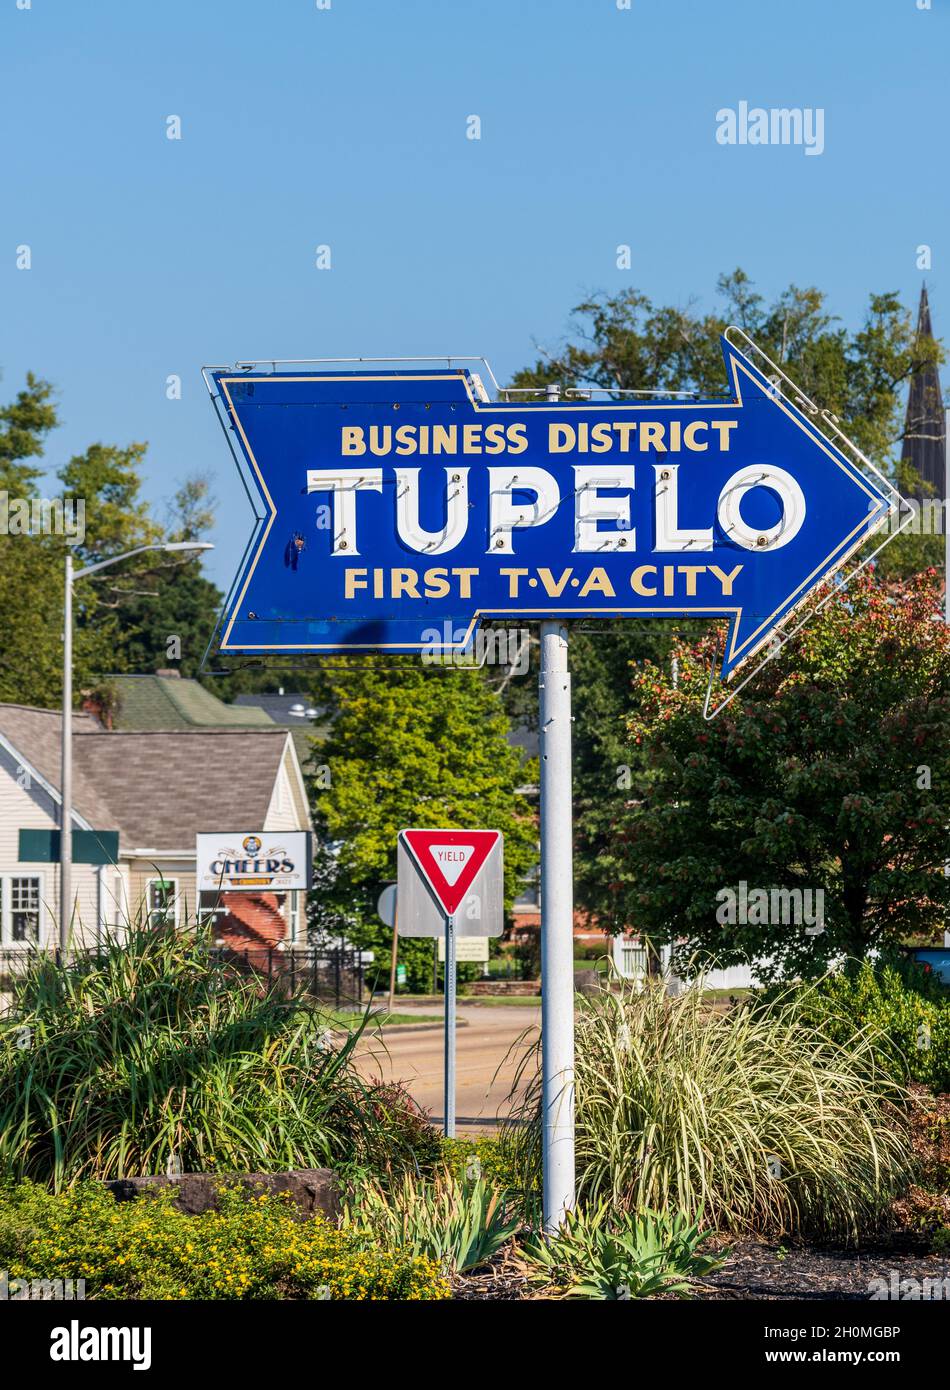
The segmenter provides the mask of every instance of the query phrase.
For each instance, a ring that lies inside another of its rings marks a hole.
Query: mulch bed
[[[872,1279],[883,1278],[890,1285],[892,1278],[923,1280],[929,1278],[950,1280],[950,1259],[910,1248],[903,1241],[894,1248],[857,1251],[853,1249],[790,1247],[753,1241],[741,1241],[734,1244],[722,1268],[699,1281],[694,1296],[709,1300],[839,1300],[868,1302]]]
[[[902,1241],[893,1246],[857,1251],[853,1249],[794,1247],[749,1240],[735,1242],[721,1270],[698,1281],[693,1297],[700,1300],[791,1300],[868,1302],[872,1279],[883,1278],[890,1285],[891,1279],[945,1279],[950,1290],[950,1258],[931,1255]],[[453,1298],[463,1301],[507,1301],[539,1297],[511,1257],[504,1252],[487,1265],[454,1280]]]
[[[493,1260],[473,1271],[456,1277],[453,1282],[452,1295],[455,1300],[466,1301],[511,1301],[536,1296],[528,1286],[526,1277],[508,1250],[502,1250]]]

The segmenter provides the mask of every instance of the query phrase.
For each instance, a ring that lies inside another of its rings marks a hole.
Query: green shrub
[[[723,1254],[708,1255],[698,1252],[704,1238],[698,1225],[679,1213],[645,1211],[640,1214],[612,1212],[606,1202],[592,1211],[569,1212],[564,1224],[553,1238],[534,1237],[523,1246],[523,1255],[532,1284],[560,1291],[563,1296],[607,1300],[624,1300],[650,1297],[662,1292],[688,1294],[695,1279],[710,1272],[723,1263]]]
[[[416,1171],[431,1171],[442,1163],[442,1146],[445,1141],[441,1131],[433,1124],[402,1083],[381,1083],[373,1088],[371,1100],[373,1115],[380,1125],[385,1127],[391,1147],[391,1154],[378,1153],[378,1145],[371,1146],[376,1168],[391,1171],[408,1167]]]
[[[890,1198],[909,1181],[912,1158],[904,1109],[907,1095],[882,1067],[871,1031],[839,1043],[807,1020],[793,996],[766,1007],[746,1006],[717,1014],[703,1004],[701,983],[674,999],[666,996],[661,983],[616,992],[606,988],[577,1005],[575,1062],[577,1179],[579,1199],[589,1205],[606,1202],[621,1211],[663,1210],[704,1211],[714,1227],[772,1234],[805,1233],[851,1239],[884,1220]],[[523,1173],[536,1173],[539,1162],[539,1081],[534,1078],[522,1106],[526,1125],[501,1136]]]
[[[510,1207],[519,1214],[524,1224],[533,1227],[540,1223],[542,1209],[541,1170],[522,1164],[518,1146],[506,1141],[504,1137],[482,1136],[476,1137],[442,1138],[443,1165],[458,1179],[470,1182],[483,1178],[496,1187],[505,1191]]]
[[[950,998],[942,987],[917,968],[886,965],[876,967],[867,961],[841,972],[825,976],[812,987],[802,987],[802,1003],[807,1016],[821,1026],[831,1038],[841,1042],[862,1030],[873,1030],[883,1064],[895,1079],[918,1081],[939,1092],[950,1090]]]
[[[14,1006],[0,1019],[0,1175],[32,1179],[58,1188],[85,1177],[110,1178],[176,1170],[234,1172],[396,1161],[412,1157],[397,1095],[362,1081],[352,1065],[360,1028],[328,1046],[324,1027],[304,1002],[267,989],[258,977],[212,958],[195,935],[173,930],[135,930],[62,968],[38,955],[19,984]]]
[[[367,1237],[375,1236],[388,1244],[428,1258],[448,1274],[463,1272],[487,1261],[511,1238],[520,1225],[520,1218],[508,1212],[504,1194],[482,1178],[463,1182],[445,1168],[430,1179],[416,1179],[406,1173],[400,1180],[386,1184],[370,1179],[361,1183],[344,1209],[343,1228]]]
[[[174,1209],[169,1191],[120,1203],[98,1183],[84,1183],[56,1196],[30,1183],[7,1189],[0,1197],[0,1265],[12,1278],[85,1279],[87,1299],[440,1299],[448,1296],[448,1288],[432,1261],[407,1251],[368,1243],[352,1232],[338,1230],[321,1217],[297,1220],[290,1202],[267,1195],[251,1200],[236,1192],[222,1192],[220,1210],[193,1217]]]
[[[442,1137],[441,1144],[443,1162],[457,1178],[472,1181],[482,1177],[492,1182],[497,1186],[511,1191],[518,1188],[522,1176],[511,1154],[499,1138],[492,1136],[482,1136],[477,1138],[463,1137],[451,1139]]]
[[[602,941],[575,943],[574,948],[574,959],[595,962],[606,961],[611,955],[611,944],[605,937]]]

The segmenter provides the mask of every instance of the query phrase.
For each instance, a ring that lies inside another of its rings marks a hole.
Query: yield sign
[[[456,912],[492,851],[502,838],[500,830],[477,830],[407,829],[400,833],[417,866],[447,917]]]

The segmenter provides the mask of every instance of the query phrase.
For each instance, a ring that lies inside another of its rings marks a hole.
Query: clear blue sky
[[[431,353],[484,353],[501,381],[565,332],[570,308],[588,291],[636,285],[661,302],[713,304],[716,275],[741,264],[768,296],[792,282],[827,288],[835,313],[856,325],[872,290],[896,290],[915,304],[922,276],[915,263],[919,243],[934,248],[929,282],[937,332],[950,333],[950,180],[946,177],[949,0],[832,0],[633,0],[629,12],[606,0],[333,0],[328,11],[307,0],[34,0],[27,11],[0,0],[0,51],[4,197],[0,201],[0,394],[11,397],[29,368],[56,383],[63,422],[47,449],[51,468],[92,442],[149,441],[148,495],[157,502],[193,471],[212,473],[220,510],[207,572],[225,587],[249,533],[251,518],[198,371],[236,358]],[[809,158],[801,148],[723,147],[715,141],[717,109],[749,105],[825,108],[825,153]],[[315,246],[332,247],[332,271],[314,268]],[[182,376],[183,400],[166,401],[165,378]],[[632,246],[632,270],[615,268],[617,244]],[[32,270],[15,269],[16,246],[31,246]],[[466,117],[481,117],[482,140],[466,139]],[[181,117],[182,140],[166,139],[167,116]]]

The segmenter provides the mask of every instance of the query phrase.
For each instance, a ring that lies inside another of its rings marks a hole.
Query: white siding
[[[280,764],[263,829],[270,831],[309,830],[311,825],[305,790],[292,742],[289,736]]]
[[[157,878],[173,880],[177,883],[178,920],[181,926],[193,926],[196,910],[195,859],[175,859],[157,855],[133,861],[129,879],[129,921],[144,921],[149,880]]]
[[[19,830],[30,828],[45,829],[56,828],[57,820],[53,805],[41,788],[36,797],[4,766],[0,766],[0,876],[17,875],[40,876],[43,907],[41,918],[41,940],[45,943],[55,942],[58,936],[59,910],[58,874],[55,863],[26,863],[19,860]],[[78,899],[77,920],[77,939],[94,940],[96,935],[98,894],[97,870],[93,866],[75,865],[73,871],[73,886]],[[50,810],[45,809],[40,802],[49,802]]]
[[[646,953],[638,939],[619,936],[614,938],[612,952],[614,964],[621,978],[641,982],[645,978],[646,966]],[[757,988],[761,983],[753,964],[736,965],[725,968],[708,970],[703,977],[706,990]],[[670,971],[670,947],[661,947],[661,971],[667,980],[671,992],[678,995],[690,983]]]
[[[193,921],[196,905],[194,857],[172,859],[165,851],[150,858],[124,861],[118,866],[99,867],[75,864],[73,868],[73,887],[78,899],[74,939],[77,944],[92,944],[102,926],[112,931],[141,916],[148,880],[157,875],[178,880],[181,922]],[[41,938],[45,945],[58,941],[59,925],[58,865],[52,864],[23,864],[18,859],[18,833],[21,828],[53,829],[58,827],[58,804],[43,787],[34,782],[32,790],[20,785],[9,755],[0,748],[0,876],[29,875],[40,877],[42,902]],[[291,738],[288,734],[263,828],[270,831],[311,829],[311,823],[302,777]]]

